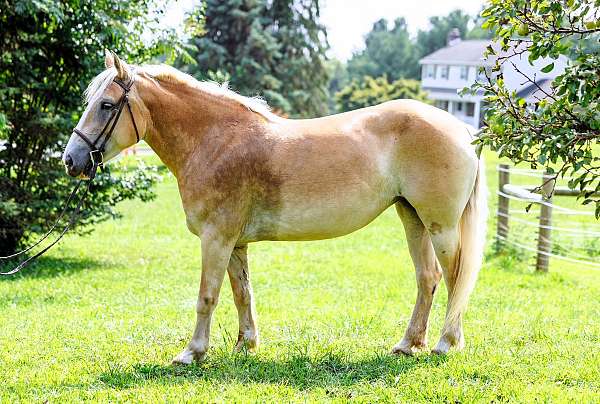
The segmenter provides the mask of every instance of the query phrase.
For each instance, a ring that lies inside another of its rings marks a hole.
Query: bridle
[[[127,84],[116,77],[113,81],[122,88],[123,93],[116,106],[112,110],[111,115],[100,133],[96,135],[84,133],[75,127],[72,132],[76,134],[91,148],[89,153],[92,164],[92,168],[102,166],[104,162],[103,154],[107,143],[111,137],[118,121],[125,106],[127,106],[136,134],[136,144],[140,141],[139,133],[131,107],[129,101],[129,93],[134,81],[133,77]],[[91,180],[95,175],[95,168],[89,174]],[[101,143],[98,142],[103,139]]]
[[[34,255],[21,262],[18,266],[7,272],[0,272],[0,275],[11,275],[16,273],[43,254],[58,242],[75,223],[77,220],[84,201],[91,187],[92,181],[95,177],[98,167],[102,167],[103,163],[105,147],[112,135],[125,106],[127,106],[136,134],[136,144],[140,141],[139,133],[132,110],[130,105],[128,96],[135,79],[131,79],[127,84],[115,77],[113,81],[123,89],[123,93],[116,106],[113,107],[111,115],[100,133],[96,135],[92,134],[86,134],[76,128],[72,130],[76,134],[88,145],[90,149],[91,166],[87,174],[89,178],[88,184],[83,193],[79,198],[76,206],[68,222],[55,240],[50,244]],[[9,259],[23,254],[29,251],[38,245],[50,235],[54,231],[58,224],[65,214],[69,205],[77,193],[84,179],[80,179],[77,183],[67,200],[55,223],[37,242],[25,249],[8,256],[0,256],[0,260]]]

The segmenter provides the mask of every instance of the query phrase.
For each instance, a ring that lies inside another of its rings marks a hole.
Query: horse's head
[[[82,115],[69,140],[63,155],[63,162],[69,175],[74,176],[87,176],[94,163],[106,162],[115,156],[122,150],[134,144],[144,137],[147,126],[145,108],[136,90],[135,81],[135,75],[131,67],[117,57],[114,53],[106,52],[105,63],[106,70],[99,74],[90,84],[85,93],[86,108]]]

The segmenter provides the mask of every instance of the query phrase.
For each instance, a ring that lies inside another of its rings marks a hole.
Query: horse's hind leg
[[[413,354],[413,348],[421,349],[427,346],[427,340],[428,319],[434,294],[441,277],[441,271],[435,255],[429,234],[413,207],[405,199],[396,203],[396,209],[404,225],[409,251],[415,266],[418,289],[417,299],[409,325],[403,338],[393,349],[393,353]]]
[[[447,316],[440,339],[433,351],[434,353],[443,354],[447,353],[451,347],[461,350],[464,346],[464,338],[462,328],[462,320],[461,316],[449,320],[448,315],[452,302],[458,274],[460,257],[460,237],[458,225],[454,226],[437,228],[431,230],[431,237],[437,257],[443,269],[443,273],[448,295],[448,301]]]
[[[228,267],[228,273],[233,293],[234,301],[238,312],[239,322],[239,330],[236,350],[240,350],[245,347],[251,350],[255,348],[258,344],[258,333],[252,288],[250,282],[248,269],[247,250],[247,245],[234,248]]]

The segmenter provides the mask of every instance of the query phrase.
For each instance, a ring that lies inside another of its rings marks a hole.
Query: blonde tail
[[[487,204],[487,190],[483,158],[480,158],[474,187],[460,221],[460,245],[458,255],[457,272],[455,286],[449,299],[446,324],[454,324],[459,321],[467,306],[468,300],[476,282],[477,276],[482,264],[486,235],[486,229],[488,209]]]

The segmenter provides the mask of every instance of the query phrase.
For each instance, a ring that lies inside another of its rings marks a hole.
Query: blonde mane
[[[228,88],[228,83],[219,84],[219,83],[207,81],[199,81],[190,75],[182,72],[168,65],[146,65],[140,66],[132,67],[132,74],[144,73],[160,82],[160,81],[189,86],[208,93],[212,95],[229,99],[238,103],[250,110],[262,116],[269,121],[276,121],[282,119],[271,112],[270,108],[264,99],[260,97],[249,97],[243,96]],[[101,94],[117,75],[117,70],[113,67],[103,71],[94,78],[84,92],[85,102],[87,105],[94,99],[96,94]]]

